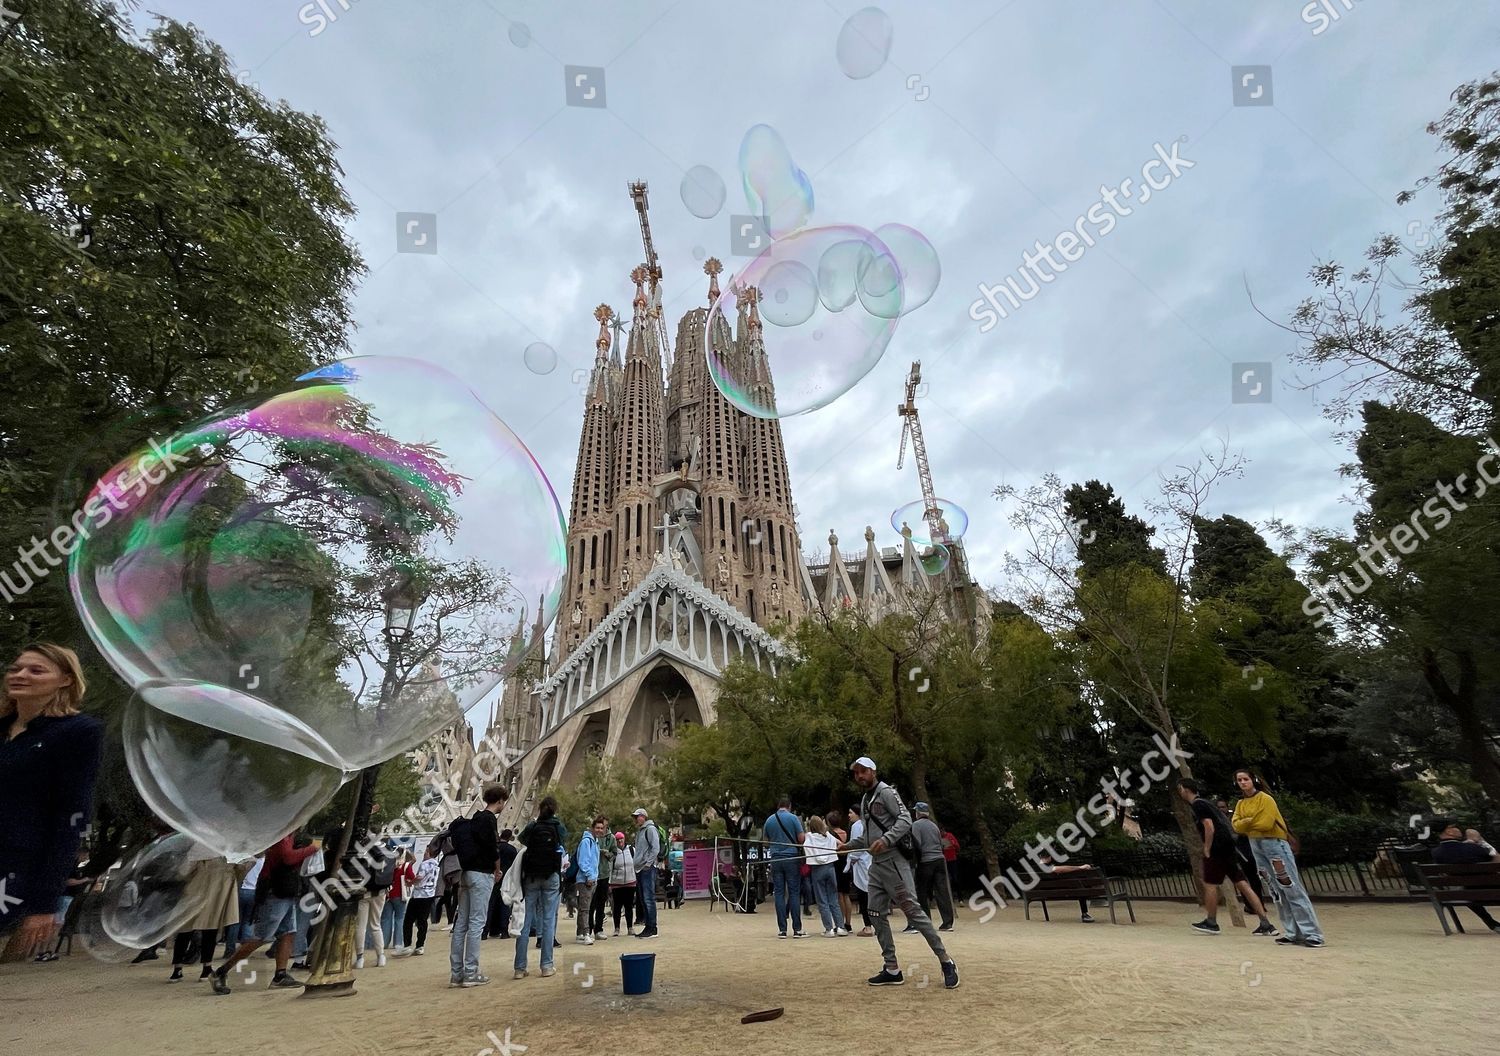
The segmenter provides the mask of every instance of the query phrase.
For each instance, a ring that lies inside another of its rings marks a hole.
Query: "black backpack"
[[[561,870],[561,836],[554,818],[533,822],[522,834],[522,843],[526,850],[522,862],[522,876],[529,878],[544,878]]]
[[[281,898],[298,898],[302,893],[302,878],[300,874],[300,865],[284,864],[277,864],[271,871],[268,881],[269,892],[272,897]]]

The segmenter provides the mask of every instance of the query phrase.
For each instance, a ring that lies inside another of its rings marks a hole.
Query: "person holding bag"
[[[1279,917],[1284,934],[1274,941],[1280,945],[1299,945],[1311,948],[1322,948],[1325,944],[1320,924],[1307,892],[1301,881],[1295,858],[1294,838],[1274,799],[1262,789],[1260,781],[1246,768],[1235,771],[1235,781],[1242,798],[1235,806],[1231,824],[1235,832],[1248,836],[1257,865],[1269,883],[1277,883]]]
[[[807,837],[800,820],[790,811],[791,801],[787,795],[778,799],[777,810],[767,818],[763,828],[763,834],[769,846],[767,854],[769,859],[779,938],[786,938],[789,919],[796,939],[805,937],[799,900],[802,880],[802,847]]]

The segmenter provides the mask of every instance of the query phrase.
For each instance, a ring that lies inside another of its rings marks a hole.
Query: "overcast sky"
[[[1320,259],[1354,260],[1380,231],[1419,243],[1439,204],[1430,191],[1402,207],[1394,199],[1440,162],[1424,124],[1445,112],[1451,90],[1493,68],[1500,10],[1455,0],[1326,0],[1328,11],[1300,1],[1226,4],[1218,0],[906,0],[881,4],[894,29],[888,62],[867,79],[847,78],[835,57],[840,28],[862,3],[783,0],[726,5],[650,0],[321,0],[147,0],[146,9],[198,24],[263,91],[327,121],[358,213],[350,229],[371,269],[356,299],[354,351],[429,359],[461,375],[529,443],[566,509],[584,402],[575,372],[591,365],[597,303],[629,311],[629,271],[643,256],[626,180],[649,180],[671,328],[707,291],[700,255],[719,255],[731,270],[728,215],[746,212],[736,158],[745,129],[761,121],[777,128],[816,190],[813,224],[902,222],[924,231],[942,257],[943,281],[932,301],[902,321],[881,363],[833,405],[783,423],[806,550],[820,550],[833,526],[847,551],[869,523],[891,545],[890,511],[921,496],[913,464],[896,472],[902,378],[918,357],[930,388],[920,404],[937,491],[970,511],[969,554],[979,580],[996,586],[1011,533],[991,492],[1001,482],[1025,487],[1051,470],[1067,481],[1102,478],[1138,513],[1158,474],[1225,439],[1251,461],[1246,476],[1219,493],[1210,512],[1347,529],[1342,449],[1309,392],[1292,387],[1291,338],[1254,314],[1244,287],[1278,320],[1309,292],[1306,271]],[[979,285],[1017,276],[1023,253],[1071,228],[1112,188],[1172,144],[1192,167],[1114,224],[1083,256],[985,333],[970,313]],[[716,169],[730,190],[723,213],[695,218],[678,195],[684,172],[697,164]],[[397,212],[437,213],[436,253],[397,252]],[[566,105],[564,65],[604,67],[604,108]],[[1232,363],[1271,361],[1270,403],[1232,402]],[[539,341],[557,350],[550,374],[527,369],[522,350]],[[1249,105],[1235,106],[1233,66],[1270,66],[1242,86]]]

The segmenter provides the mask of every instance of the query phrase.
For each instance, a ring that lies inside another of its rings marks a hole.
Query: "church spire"
[[[721,294],[717,276],[722,272],[723,268],[721,261],[715,257],[710,257],[704,262],[703,270],[711,278],[708,293],[708,302],[710,306],[719,301]]]

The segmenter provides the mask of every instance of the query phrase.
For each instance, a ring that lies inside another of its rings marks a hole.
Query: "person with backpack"
[[[364,885],[365,893],[359,902],[356,919],[356,952],[355,969],[365,968],[365,951],[373,948],[376,954],[378,967],[385,967],[387,962],[382,921],[387,896],[394,879],[397,860],[392,841],[373,843],[365,853],[368,875]]]
[[[862,834],[841,845],[838,849],[868,849],[873,859],[868,870],[869,911],[875,922],[875,931],[884,960],[882,971],[868,980],[870,986],[901,985],[904,981],[888,919],[893,906],[899,907],[910,925],[920,932],[940,961],[945,988],[953,989],[961,985],[957,968],[945,949],[940,936],[915,896],[916,887],[913,868],[917,850],[912,839],[912,819],[897,790],[879,779],[875,762],[869,756],[861,756],[850,765],[854,780],[864,791],[859,811],[867,824]]]
[[[767,818],[762,830],[769,847],[768,853],[778,928],[778,938],[786,938],[789,919],[793,928],[793,938],[805,937],[799,899],[801,888],[802,847],[806,839],[806,833],[800,821],[790,810],[791,800],[787,795],[778,799],[777,810]]]
[[[560,895],[563,849],[567,839],[566,830],[556,816],[557,802],[554,796],[545,796],[539,805],[538,817],[521,831],[519,839],[522,848],[520,865],[525,911],[524,921],[516,933],[516,949],[514,961],[514,979],[528,976],[527,963],[529,938],[534,928],[540,947],[540,971],[543,978],[554,976],[554,933]]]
[[[658,935],[655,887],[657,872],[657,862],[663,852],[659,828],[651,821],[645,808],[639,806],[631,813],[638,827],[633,853],[637,885],[637,893],[641,908],[643,928],[636,938],[650,938]]]
[[[503,786],[491,785],[482,792],[483,807],[470,818],[456,820],[449,826],[448,835],[461,870],[457,883],[458,898],[450,945],[450,987],[474,988],[490,981],[479,970],[480,944],[493,888],[500,878],[497,815],[504,809],[509,793]]]
[[[576,872],[576,895],[577,903],[576,926],[576,942],[586,945],[593,945],[595,941],[591,924],[594,895],[599,882],[599,868],[600,858],[599,839],[605,831],[606,819],[602,816],[596,816],[593,820],[591,827],[582,834],[570,868]]]
[[[302,889],[301,865],[319,849],[318,844],[310,842],[300,848],[294,844],[293,834],[289,833],[266,852],[256,893],[256,907],[252,932],[229,955],[222,965],[209,976],[214,994],[224,996],[231,992],[226,980],[228,972],[238,963],[267,943],[274,943],[275,971],[270,988],[301,989],[304,984],[292,976],[288,969],[291,957],[293,937],[298,925],[297,901]]]

